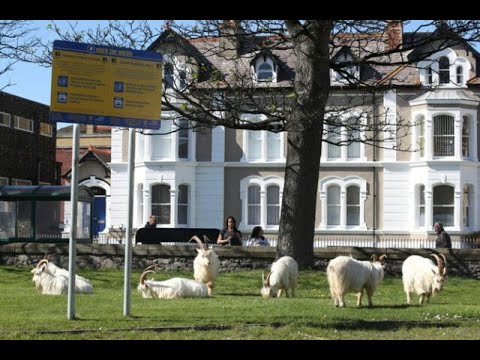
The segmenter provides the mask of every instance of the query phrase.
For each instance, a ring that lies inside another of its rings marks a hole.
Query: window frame
[[[251,163],[279,163],[285,162],[285,153],[284,146],[285,138],[283,132],[274,133],[264,130],[242,130],[243,139],[242,143],[243,149],[243,153],[240,162]],[[268,118],[264,114],[259,114],[243,113],[240,117],[241,120],[251,122],[262,121]],[[251,150],[251,136],[256,135],[257,146],[260,146],[260,153],[258,157],[252,159]],[[279,141],[279,152],[277,158],[269,157],[269,145],[274,141]]]
[[[359,176],[351,176],[345,177],[329,176],[319,181],[319,193],[321,208],[321,219],[320,224],[317,230],[357,230],[355,231],[367,230],[365,219],[365,204],[367,197],[367,181]],[[340,225],[328,225],[328,189],[332,186],[336,186],[340,187]],[[347,225],[347,189],[352,186],[355,186],[359,188],[359,225]]]
[[[283,195],[283,190],[284,182],[283,178],[276,176],[258,177],[260,176],[248,176],[240,181],[240,196],[242,212],[241,220],[239,223],[238,227],[244,231],[252,231],[254,226],[262,226],[263,229],[267,230],[278,231],[279,227],[279,224],[275,225],[269,225],[267,216],[268,210],[268,188],[273,185],[278,186],[279,192],[279,201],[278,205],[279,209],[279,222],[281,215],[281,210]],[[260,187],[260,224],[249,224],[248,214],[249,216],[248,207],[249,206],[248,199],[248,189],[252,186],[256,186]]]
[[[322,145],[322,153],[321,160],[323,163],[328,162],[363,162],[367,161],[365,150],[365,144],[361,141],[347,145],[337,146],[338,145],[328,144],[325,140]],[[357,129],[358,137],[360,140],[365,137],[365,130],[364,128],[367,123],[367,114],[360,109],[352,109],[351,111],[345,112],[331,112],[327,115],[327,119],[334,118],[336,122],[343,124],[348,121],[351,119],[355,119],[355,123],[363,129]],[[348,137],[349,131],[346,127],[342,125],[339,133],[335,133],[335,137],[338,138],[343,142],[347,141]],[[359,157],[348,157],[348,152],[352,145],[356,145],[357,143],[359,146]],[[336,147],[340,148],[340,157],[333,158],[328,156],[336,149]],[[330,125],[324,125],[327,131],[324,136],[327,140],[330,138],[332,133],[328,130]]]
[[[255,61],[252,69],[253,73],[254,83],[276,83],[278,74],[278,66],[276,66],[274,59],[268,55],[259,55]],[[262,64],[266,64],[270,66],[272,77],[263,79],[259,78],[260,68]]]
[[[31,119],[26,118],[18,116],[14,116],[14,129],[31,133],[35,132],[34,131],[34,121]],[[20,119],[26,120],[30,125],[30,129],[28,129],[20,127]]]
[[[4,123],[2,119],[2,121],[0,121],[0,126],[1,126],[5,127],[10,128],[12,123],[11,119],[12,115],[10,113],[0,112],[0,117],[3,119],[5,119],[7,115],[8,117],[8,124]]]

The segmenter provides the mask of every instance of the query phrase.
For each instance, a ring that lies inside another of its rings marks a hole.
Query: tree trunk
[[[321,132],[319,128],[315,131],[309,130],[302,132],[288,132],[288,150],[286,163],[285,178],[278,244],[277,251],[279,257],[286,255],[293,257],[298,263],[301,268],[313,266],[313,242],[315,223],[315,214],[319,173],[319,169],[321,150]]]
[[[313,266],[313,243],[315,224],[315,217],[323,131],[323,124],[325,109],[330,90],[330,64],[329,47],[330,35],[333,23],[329,21],[318,20],[312,22],[306,27],[295,21],[285,21],[293,43],[296,57],[295,92],[295,100],[292,105],[292,111],[289,120],[291,127],[288,131],[287,142],[287,153],[284,188],[277,249],[277,257],[288,255],[293,257],[302,269]]]

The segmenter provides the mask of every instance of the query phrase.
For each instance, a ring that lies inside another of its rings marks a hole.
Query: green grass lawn
[[[325,272],[301,272],[296,298],[264,299],[260,297],[261,271],[252,271],[232,273],[220,273],[213,298],[168,300],[143,299],[136,289],[140,272],[134,272],[132,279],[132,317],[123,317],[123,272],[115,270],[83,271],[78,274],[90,278],[94,286],[94,295],[76,295],[76,310],[77,320],[67,321],[67,296],[38,295],[31,280],[30,270],[10,267],[0,267],[0,339],[303,339],[480,339],[480,281],[466,278],[450,277],[441,293],[433,297],[430,304],[407,306],[401,278],[386,278],[373,297],[374,308],[356,308],[356,297],[353,293],[346,298],[347,308],[335,308],[330,298]],[[160,280],[176,276],[193,277],[191,272],[161,272],[155,277]]]

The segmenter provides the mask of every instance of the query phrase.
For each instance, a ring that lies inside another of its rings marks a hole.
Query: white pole
[[[124,316],[129,316],[131,312],[131,299],[130,292],[131,294],[130,282],[131,276],[132,248],[131,238],[132,234],[133,214],[134,183],[134,177],[135,145],[135,129],[129,127],[128,173],[128,206],[127,223],[125,237],[125,260],[124,283],[124,305],[123,312]]]
[[[77,223],[78,195],[78,174],[79,152],[79,125],[74,123],[73,128],[72,162],[71,191],[71,196],[70,200],[71,206],[70,229],[69,250],[69,265],[68,288],[68,295],[67,318],[69,320],[75,320],[75,276],[76,254]]]

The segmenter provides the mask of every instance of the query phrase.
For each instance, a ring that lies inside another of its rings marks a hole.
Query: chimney
[[[220,49],[219,55],[227,59],[231,59],[237,56],[240,45],[240,40],[239,36],[243,33],[240,24],[242,20],[225,20],[220,26],[219,51]]]
[[[400,20],[386,20],[385,30],[386,36],[386,50],[400,48],[402,44],[403,34],[403,22]]]

